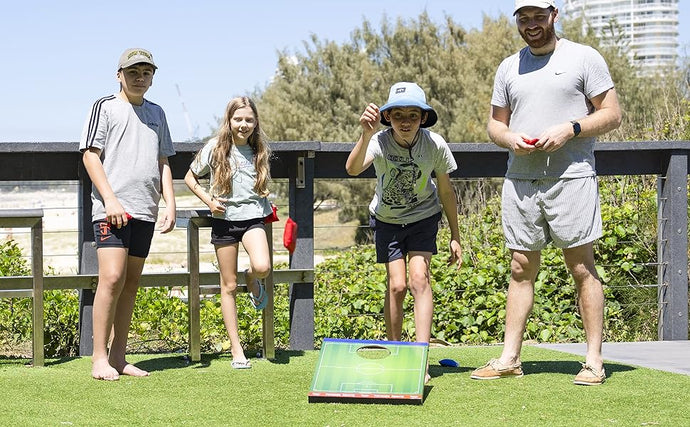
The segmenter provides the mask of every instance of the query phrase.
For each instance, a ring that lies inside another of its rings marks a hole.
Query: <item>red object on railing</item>
[[[289,253],[292,254],[296,248],[297,238],[297,223],[288,216],[285,226],[283,238],[283,243],[286,249],[288,249]]]

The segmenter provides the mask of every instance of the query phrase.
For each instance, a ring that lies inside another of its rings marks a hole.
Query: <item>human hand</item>
[[[538,148],[534,145],[540,140],[537,138],[532,138],[524,134],[512,134],[510,137],[511,145],[514,153],[519,156],[524,155],[530,154]]]
[[[552,152],[559,149],[570,139],[574,136],[571,122],[567,122],[561,124],[549,127],[545,132],[543,132],[535,146],[537,149],[548,152]]]
[[[224,214],[225,210],[226,210],[225,205],[228,201],[228,199],[224,198],[218,198],[213,196],[212,195],[210,204],[208,205],[210,210],[212,214]]]
[[[380,114],[379,107],[371,102],[362,114],[359,121],[365,133],[372,133],[376,132],[379,126],[380,120]]]
[[[169,232],[173,230],[176,222],[176,211],[175,207],[166,207],[163,213],[163,216],[160,221],[158,227],[161,233],[164,234]]]
[[[113,199],[111,200],[104,200],[104,202],[106,213],[106,221],[115,226],[119,229],[123,226],[126,226],[128,222],[133,218],[129,213],[128,214],[117,199]]]
[[[459,270],[462,265],[462,250],[459,242],[452,238],[449,244],[450,250],[450,256],[447,262],[449,266],[457,263],[457,269]]]

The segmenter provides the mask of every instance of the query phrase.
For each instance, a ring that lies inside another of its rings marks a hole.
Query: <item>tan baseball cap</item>
[[[536,7],[545,9],[546,8],[552,7],[556,8],[555,1],[553,0],[516,0],[514,10],[513,16],[520,8],[527,7]]]
[[[129,67],[136,64],[141,63],[146,63],[152,65],[156,70],[157,68],[154,62],[152,54],[147,50],[140,48],[131,48],[124,51],[120,57],[118,64],[118,70]]]

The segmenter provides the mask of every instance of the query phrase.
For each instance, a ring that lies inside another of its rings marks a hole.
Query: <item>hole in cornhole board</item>
[[[361,347],[356,350],[358,356],[365,359],[375,360],[379,359],[383,359],[391,355],[391,353],[389,349],[385,347],[376,345],[366,345]]]
[[[423,404],[424,380],[428,355],[428,344],[392,341],[352,340],[327,338],[323,340],[309,395],[309,402],[370,403],[390,403]]]

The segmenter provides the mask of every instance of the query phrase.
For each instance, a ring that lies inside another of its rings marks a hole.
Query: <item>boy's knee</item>
[[[112,271],[99,272],[99,278],[98,287],[104,289],[108,289],[120,292],[120,290],[124,284],[125,280],[125,276],[123,272],[114,270]]]
[[[418,295],[425,292],[429,291],[431,289],[430,284],[426,279],[422,280],[411,280],[410,283],[410,290],[413,295]]]
[[[407,290],[407,286],[406,282],[402,281],[389,281],[388,286],[389,292],[396,294],[405,293]]]

